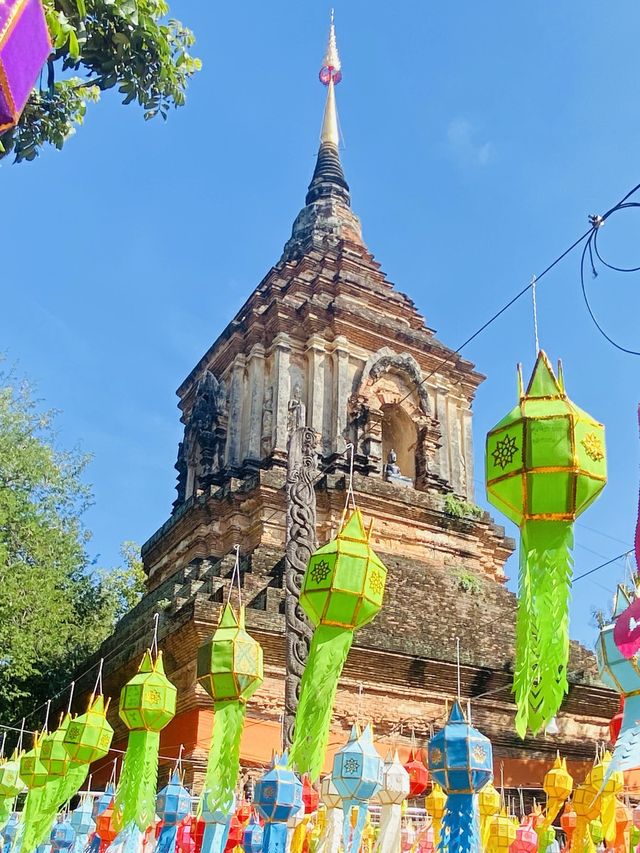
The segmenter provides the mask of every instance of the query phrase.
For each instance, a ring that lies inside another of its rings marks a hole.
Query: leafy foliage
[[[27,383],[16,383],[13,376],[0,373],[0,719],[11,721],[55,693],[69,681],[74,668],[110,634],[116,621],[139,599],[143,588],[143,573],[136,547],[126,542],[123,552],[124,565],[112,571],[90,569],[86,553],[88,534],[82,523],[82,514],[92,500],[90,490],[81,479],[89,458],[75,451],[58,450],[56,446],[51,413],[40,413]]]
[[[464,592],[470,593],[476,596],[481,594],[484,586],[482,579],[472,572],[460,567],[457,571],[456,576],[459,588]]]
[[[159,115],[166,120],[169,108],[184,105],[188,81],[201,67],[200,61],[188,53],[195,41],[193,33],[178,21],[167,18],[169,7],[165,0],[43,0],[53,49],[47,68],[47,85],[44,91],[34,90],[17,126],[0,135],[0,158],[13,154],[17,162],[34,159],[45,144],[50,143],[59,148],[84,118],[87,101],[98,101],[101,91],[117,86],[125,104],[135,101],[143,107],[145,120]],[[77,73],[86,74],[84,81]]]
[[[446,514],[453,518],[477,518],[483,515],[482,509],[472,502],[464,500],[452,494],[448,494],[444,500],[444,510]]]

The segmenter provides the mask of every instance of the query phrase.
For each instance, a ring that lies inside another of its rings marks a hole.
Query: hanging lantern
[[[51,46],[43,8],[39,0],[5,0],[0,6],[0,133],[16,125],[26,104],[32,89],[36,83],[39,73],[51,51]]]
[[[172,773],[169,782],[158,794],[156,800],[156,811],[163,823],[158,840],[156,849],[157,853],[171,853],[175,850],[178,824],[191,813],[191,796],[189,792],[182,784],[179,771],[176,767]]]
[[[383,763],[373,744],[371,727],[367,725],[360,734],[354,724],[349,739],[345,745],[335,753],[333,762],[332,775],[333,784],[341,796],[344,816],[343,827],[343,844],[345,853],[358,853],[368,811],[368,801],[381,787],[383,779]],[[351,833],[350,818],[353,808],[357,810],[357,821]]]
[[[176,841],[176,853],[195,853],[196,843],[193,832],[194,828],[194,820],[191,816],[187,816],[178,826]]]
[[[302,778],[302,798],[305,814],[311,814],[316,812],[318,808],[320,796],[318,790],[314,787],[309,778],[306,774]]]
[[[561,828],[565,835],[567,840],[567,848],[571,847],[573,833],[574,833],[577,823],[577,814],[571,802],[567,802],[560,820]]]
[[[589,831],[592,842],[597,846],[604,840],[604,831],[602,823],[600,819],[595,819],[590,822],[589,827]]]
[[[114,804],[114,824],[119,830],[132,823],[142,832],[154,823],[160,737],[160,732],[175,716],[177,690],[164,673],[162,652],[158,653],[154,662],[150,649],[144,655],[136,673],[123,687],[120,694],[119,715],[129,730],[128,742]]]
[[[224,849],[226,853],[231,853],[236,847],[241,846],[243,842],[244,832],[246,821],[242,822],[237,811],[232,814],[229,823],[229,827],[227,839]]]
[[[613,633],[617,619],[621,616],[630,600],[629,592],[620,584],[616,593],[612,622],[603,626],[600,630],[596,646],[596,654],[600,675],[603,682],[620,694],[623,711],[622,720],[616,740],[612,760],[609,766],[609,772],[629,770],[640,765],[640,687],[640,676],[635,659],[627,660],[615,644]]]
[[[440,849],[441,837],[441,831],[442,821],[446,806],[446,796],[440,785],[432,780],[432,789],[425,799],[425,806],[428,813],[432,819],[434,834],[434,843],[437,849]]]
[[[77,806],[70,814],[70,822],[75,831],[75,837],[73,849],[73,853],[82,853],[85,847],[88,836],[96,830],[96,825],[93,819],[93,803],[90,797],[85,795]]]
[[[510,853],[535,853],[538,849],[538,836],[534,828],[531,817],[525,817],[516,829],[516,836],[510,848]]]
[[[540,351],[526,393],[519,373],[519,404],[488,433],[486,451],[486,479],[488,499],[521,528],[520,587],[516,634],[516,660],[514,681],[517,709],[516,728],[522,738],[530,727],[534,734],[545,727],[555,715],[567,690],[567,668],[569,647],[568,608],[572,568],[573,522],[596,498],[606,483],[604,428],[570,401],[566,395],[561,367],[556,378],[545,353]]]
[[[61,721],[59,727],[54,731],[44,737],[41,743],[40,755],[40,759],[50,777],[60,777],[65,775],[69,770],[71,763],[71,759],[64,745],[64,741],[71,718],[69,714],[66,714]]]
[[[615,745],[619,736],[622,724],[624,711],[624,697],[622,694],[619,699],[619,706],[617,711],[611,719],[609,725],[610,742],[613,747]]]
[[[383,767],[382,785],[375,796],[381,807],[378,842],[378,853],[396,853],[400,849],[402,822],[402,805],[410,794],[411,786],[411,778],[406,766],[401,763],[396,750],[394,757],[388,756]]]
[[[517,824],[507,814],[503,807],[500,812],[489,819],[488,832],[487,831],[488,838],[486,850],[490,853],[509,853],[512,844],[516,841]]]
[[[318,821],[320,826],[318,847],[315,853],[338,853],[342,837],[344,816],[342,809],[342,799],[336,788],[330,775],[326,775],[322,780],[320,786],[320,797],[325,809],[325,816],[322,824]]]
[[[287,765],[288,757],[286,752],[281,756],[275,755],[269,769],[255,784],[253,805],[266,822],[264,829],[263,846],[264,853],[280,853],[286,849],[287,839],[287,821],[300,810],[302,803],[302,783]]]
[[[543,826],[550,826],[554,821],[563,805],[570,795],[573,789],[573,777],[567,772],[566,758],[561,758],[558,752],[552,768],[545,775],[543,782],[543,788],[547,798],[546,813]]]
[[[452,706],[448,721],[444,728],[430,739],[428,750],[429,769],[435,781],[440,784],[448,796],[442,827],[443,837],[440,842],[447,845],[449,853],[461,853],[479,844],[479,831],[475,796],[492,778],[492,750],[490,741],[476,729],[467,723],[457,699]]]
[[[198,654],[197,673],[198,681],[214,700],[214,725],[204,784],[211,811],[222,810],[229,816],[240,763],[240,745],[246,710],[246,702],[263,681],[263,655],[261,645],[245,631],[245,610],[241,605],[237,616],[228,602],[222,611],[218,627],[211,640],[200,648]],[[220,848],[216,846],[215,851],[219,853]]]
[[[301,773],[308,773],[312,782],[319,778],[325,755],[338,680],[353,640],[354,631],[371,621],[381,608],[387,571],[370,546],[371,529],[366,533],[360,510],[354,509],[342,526],[336,538],[311,554],[300,592],[300,604],[315,627],[301,684],[299,704],[296,713],[294,735],[290,758],[292,765]]]
[[[103,758],[108,754],[113,736],[113,730],[106,718],[109,703],[108,699],[106,703],[102,694],[90,697],[87,712],[71,720],[67,728],[63,742],[66,749],[72,761],[84,764],[91,764]]]
[[[426,791],[428,786],[429,778],[428,770],[419,752],[412,749],[410,752],[408,761],[403,765],[409,775],[410,781],[410,790],[408,798],[413,799],[423,795]]]
[[[98,814],[95,821],[96,825],[96,834],[100,840],[100,853],[104,853],[106,849],[116,838],[118,831],[113,822],[114,805],[113,800],[113,796],[111,796],[109,805]]]
[[[257,818],[254,814],[250,820],[243,833],[242,846],[245,853],[262,853],[264,831]]]
[[[14,754],[11,759],[3,761],[0,765],[0,798],[12,798],[21,793],[26,785],[20,777],[20,759]]]
[[[481,789],[478,795],[478,806],[481,828],[482,845],[485,849],[488,843],[489,826],[489,822],[492,817],[500,812],[502,801],[501,796],[491,781]]]
[[[36,732],[34,736],[34,744],[31,750],[24,753],[20,759],[20,776],[28,789],[30,790],[43,787],[47,781],[47,771],[40,759],[40,748],[41,740]]]
[[[230,826],[231,816],[235,811],[236,803],[236,797],[233,793],[230,801],[222,808],[211,809],[209,805],[210,799],[207,789],[202,792],[200,803],[200,810],[204,826],[200,848],[203,853],[220,853],[224,850]],[[198,841],[195,846],[198,848]]]
[[[52,851],[68,851],[73,845],[76,833],[71,823],[67,820],[61,820],[55,824],[50,835],[50,840]]]

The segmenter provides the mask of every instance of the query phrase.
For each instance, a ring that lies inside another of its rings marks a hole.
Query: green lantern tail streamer
[[[242,701],[232,700],[215,703],[213,734],[209,751],[204,790],[208,792],[207,805],[210,811],[221,810],[230,810],[239,770],[240,745],[244,724],[246,706]]]
[[[14,797],[8,797],[0,800],[0,831],[3,829],[8,821],[10,814],[11,814]]]
[[[308,774],[313,783],[319,776],[324,762],[338,681],[353,641],[354,631],[339,627],[320,625],[314,631],[307,661],[301,682],[300,697],[295,719],[294,735],[289,764],[301,774]]]
[[[89,765],[72,763],[64,776],[51,778],[43,788],[39,789],[42,793],[38,806],[38,811],[34,818],[32,826],[27,836],[27,824],[25,821],[25,833],[20,853],[30,853],[36,847],[48,839],[52,825],[59,810],[80,788],[88,775]],[[34,791],[29,794],[30,799]]]
[[[529,521],[522,526],[521,537],[518,615],[516,623],[516,660],[514,682],[517,709],[516,728],[520,736],[524,737],[528,728],[535,734],[549,723],[558,711],[568,687],[567,668],[569,649],[569,603],[573,560],[572,556],[573,532],[571,523],[563,521]]]
[[[154,823],[160,737],[160,732],[142,730],[130,730],[120,778],[115,798],[113,818],[114,826],[118,831],[131,823],[135,823],[140,830],[144,831]]]
[[[32,853],[38,843],[35,841],[36,833],[36,826],[41,804],[44,794],[44,787],[31,789],[28,794],[25,803],[21,819],[23,827],[19,849],[19,853]]]

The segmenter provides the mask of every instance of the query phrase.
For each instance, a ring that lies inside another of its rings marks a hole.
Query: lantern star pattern
[[[175,768],[172,773],[168,784],[158,793],[156,801],[156,810],[163,823],[156,847],[156,853],[171,853],[175,850],[178,824],[191,813],[191,796],[189,792],[182,784],[179,771]]]
[[[343,845],[345,853],[358,853],[368,812],[368,800],[381,789],[383,778],[383,763],[373,744],[371,727],[367,725],[360,734],[354,724],[349,741],[334,755],[332,774],[333,784],[342,798],[344,818],[343,825]],[[357,809],[357,820],[352,832],[351,819],[352,809]]]
[[[284,853],[287,845],[287,821],[302,809],[302,783],[288,766],[288,756],[286,752],[281,755],[275,755],[270,768],[258,781],[255,786],[253,803],[258,812],[265,821],[263,841],[263,853]]]
[[[63,743],[71,759],[76,763],[91,764],[106,756],[109,751],[113,736],[113,730],[106,717],[109,704],[109,700],[105,703],[103,695],[99,694],[90,698],[88,709],[85,713],[71,720],[67,728]]]
[[[476,795],[492,778],[492,750],[490,741],[476,729],[467,723],[457,699],[452,706],[448,721],[444,728],[433,736],[428,745],[428,763],[432,777],[448,795],[442,827],[441,848],[447,847],[449,853],[476,852],[479,844],[479,833]]]
[[[528,727],[535,733],[544,728],[556,714],[567,689],[567,669],[569,647],[568,610],[572,568],[573,522],[598,496],[606,482],[604,427],[572,403],[566,395],[561,368],[556,377],[544,352],[540,351],[526,393],[519,373],[520,400],[517,406],[488,433],[486,447],[486,483],[488,500],[521,528],[520,568],[514,685],[517,706],[516,729],[523,738]]]
[[[214,722],[213,735],[209,751],[204,787],[208,800],[207,807],[213,811],[221,810],[231,815],[233,795],[239,770],[240,742],[244,724],[247,701],[263,681],[263,653],[260,644],[245,631],[245,609],[240,607],[237,616],[228,602],[222,611],[218,627],[211,640],[199,649],[197,667],[198,681],[214,700]],[[220,831],[215,831],[216,839],[222,838]]]
[[[114,804],[113,823],[118,830],[132,823],[142,832],[154,823],[160,737],[160,732],[175,716],[177,690],[164,674],[162,651],[154,660],[150,651],[146,650],[137,672],[123,687],[120,694],[119,715],[129,730],[128,742]]]
[[[301,773],[308,773],[312,782],[319,778],[325,755],[338,680],[353,640],[354,631],[371,621],[381,609],[387,570],[369,545],[371,530],[366,532],[360,511],[355,509],[342,525],[337,537],[312,554],[301,587],[300,604],[315,627],[302,680],[290,758],[292,765]]]
[[[39,0],[5,0],[0,6],[0,133],[16,125],[37,79],[39,73],[51,50],[51,46],[43,8]]]
[[[402,804],[410,794],[411,786],[411,779],[410,774],[400,761],[396,750],[394,757],[388,756],[383,767],[382,785],[375,796],[381,807],[378,842],[378,850],[382,853],[399,853],[401,844],[402,812]]]
[[[619,770],[629,770],[640,765],[640,678],[636,658],[627,659],[615,644],[614,633],[616,622],[624,612],[631,598],[629,592],[622,586],[618,586],[614,607],[612,622],[603,626],[600,631],[596,645],[596,653],[600,675],[604,683],[618,692],[624,702],[622,721],[609,768],[609,773]]]

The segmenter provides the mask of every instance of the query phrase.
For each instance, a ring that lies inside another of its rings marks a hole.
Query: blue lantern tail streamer
[[[201,853],[223,853],[228,836],[230,824],[230,819],[223,823],[207,823],[204,830]]]
[[[86,848],[86,853],[99,853],[101,843],[101,839],[97,833],[94,833],[93,837],[92,837],[90,842]]]
[[[363,831],[365,826],[368,813],[368,801],[360,801],[358,808],[358,816],[356,825],[351,836],[351,844],[349,849],[345,848],[345,853],[359,853]]]
[[[177,824],[165,824],[161,830],[156,847],[156,853],[174,853],[176,845],[177,833]]]
[[[467,794],[450,793],[447,798],[446,809],[443,818],[439,850],[443,853],[480,853],[480,841],[479,824],[475,796]]]
[[[144,838],[144,833],[135,823],[131,823],[124,827],[107,848],[107,853],[142,853]]]
[[[284,822],[267,822],[264,827],[263,846],[263,853],[286,853],[287,845],[287,824]]]

